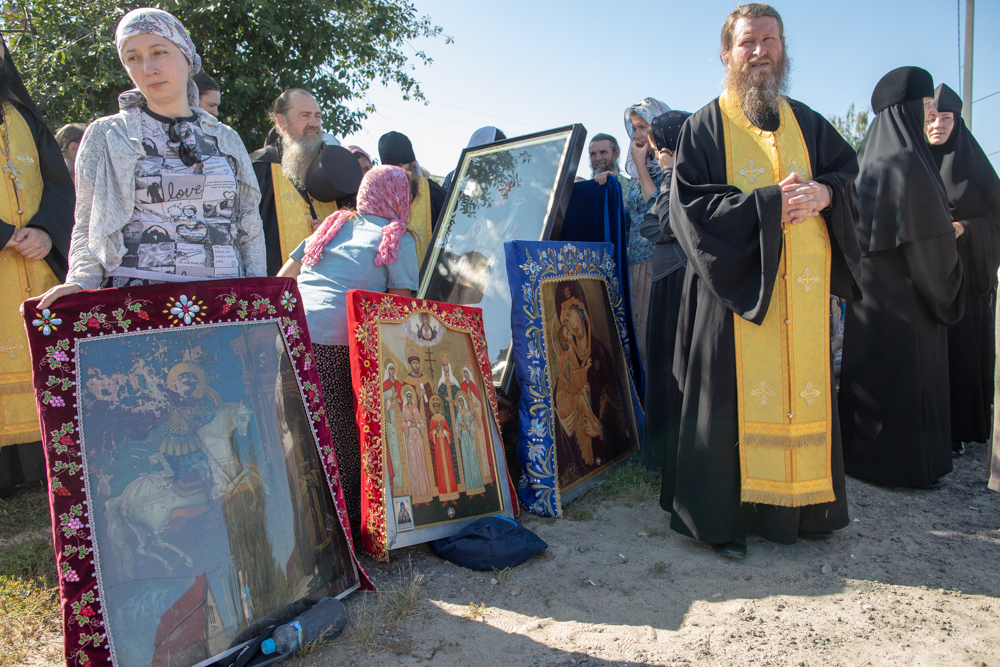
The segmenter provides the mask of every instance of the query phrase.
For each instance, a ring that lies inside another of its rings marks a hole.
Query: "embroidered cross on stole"
[[[284,174],[279,163],[271,163],[275,207],[278,224],[281,254],[283,263],[287,261],[291,252],[305,239],[311,235],[312,231],[309,225],[312,215],[304,198]],[[337,210],[336,202],[321,202],[311,199],[318,220],[322,221]]]
[[[782,247],[777,279],[764,321],[758,326],[734,314],[742,501],[796,507],[835,500],[832,484],[829,310],[831,248],[824,220],[819,215],[795,225],[782,224]],[[745,192],[779,183],[793,171],[811,179],[811,163],[801,131],[786,100],[780,99],[780,127],[774,132],[761,131],[748,121],[735,96],[727,89],[719,99],[723,119],[728,183]]]
[[[59,282],[44,260],[29,261],[13,249],[0,251],[0,297],[0,447],[40,440],[39,424],[32,384],[31,367],[24,324],[19,312],[20,303],[27,298],[38,296]],[[11,162],[1,165],[4,173],[0,177],[0,219],[20,229],[24,227],[38,211],[44,187],[40,172],[38,152],[31,130],[19,112],[4,100],[3,105],[4,122],[9,123],[7,135],[9,145],[3,147]],[[0,152],[0,164],[8,161]]]

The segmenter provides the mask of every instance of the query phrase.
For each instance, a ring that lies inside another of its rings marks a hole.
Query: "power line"
[[[961,0],[956,0],[956,20],[957,40],[958,62],[958,74],[959,94],[960,98],[963,94],[962,89],[963,76],[962,69],[962,50],[961,27],[961,7],[960,9]]]
[[[973,101],[973,103],[975,103],[983,100],[996,95],[1000,94],[1000,90],[999,90],[980,98]]]
[[[987,154],[987,157],[1000,153],[1000,150],[996,151],[995,151],[989,154]]]

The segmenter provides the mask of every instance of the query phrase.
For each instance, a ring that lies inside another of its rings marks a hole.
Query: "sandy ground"
[[[668,531],[667,516],[653,499],[647,502],[581,500],[593,510],[593,520],[546,520],[524,516],[525,524],[548,542],[549,548],[493,585],[494,574],[469,571],[434,557],[425,546],[399,550],[390,565],[364,561],[380,587],[399,585],[413,571],[422,575],[420,602],[411,617],[393,624],[371,613],[378,603],[374,594],[354,594],[348,604],[355,625],[331,645],[289,663],[289,667],[320,665],[590,665],[1000,665],[1000,495],[986,490],[986,446],[972,445],[938,492],[883,488],[848,479],[852,524],[829,540],[780,546],[751,537],[748,558],[742,562],[723,561],[707,547]]]
[[[1000,495],[986,490],[986,447],[974,444],[938,492],[883,488],[848,479],[852,524],[829,540],[781,546],[750,538],[748,559],[740,563],[720,559],[707,547],[672,533],[655,499],[642,503],[585,496],[578,504],[594,512],[591,520],[548,520],[522,515],[526,525],[550,544],[548,550],[505,575],[475,572],[439,560],[424,545],[393,552],[392,564],[363,560],[379,586],[389,590],[418,574],[420,599],[408,616],[399,622],[388,619],[386,597],[357,593],[347,600],[352,625],[338,640],[283,663],[291,667],[370,665],[488,666],[493,665],[755,665],[1000,665]],[[36,658],[32,665],[59,664]]]

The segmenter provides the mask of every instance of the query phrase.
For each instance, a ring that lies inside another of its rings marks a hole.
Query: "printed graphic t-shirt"
[[[144,108],[141,117],[145,156],[137,162],[135,176],[135,210],[131,220],[123,230],[126,253],[119,268],[109,274],[116,285],[121,279],[175,282],[243,277],[245,273],[239,248],[236,242],[237,230],[234,213],[237,192],[236,161],[219,152],[216,139],[204,134],[197,114],[176,120],[161,116]],[[181,158],[182,150],[197,159],[187,167]],[[171,141],[171,123],[175,128],[173,136],[180,141]]]

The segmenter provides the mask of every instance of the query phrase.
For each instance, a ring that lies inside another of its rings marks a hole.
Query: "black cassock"
[[[741,479],[738,448],[738,413],[733,312],[758,325],[766,315],[776,279],[782,245],[780,186],[763,187],[746,194],[727,183],[723,126],[717,99],[689,118],[678,141],[670,204],[670,223],[690,261],[684,283],[673,369],[683,395],[679,438],[676,447],[667,444],[661,503],[672,497],[671,529],[707,543],[722,543],[750,534],[780,543],[794,543],[800,530],[821,531],[842,528],[849,523],[836,399],[832,406],[832,471],[835,502],[794,508],[740,502]],[[831,290],[842,298],[860,298],[852,271],[860,258],[855,229],[856,209],[851,185],[857,173],[856,153],[824,118],[799,102],[789,101],[807,146],[814,179],[831,187],[835,195],[831,207],[824,215],[832,246]],[[777,129],[778,119],[775,115],[761,127],[768,132]]]
[[[848,305],[845,327],[840,396],[846,470],[851,476],[884,485],[922,487],[952,471],[947,327],[961,320],[965,299],[965,283],[943,184],[923,134],[923,91],[912,99],[883,108],[876,115],[859,150],[860,174],[857,183],[860,216],[858,236],[863,252],[862,302]]]
[[[955,125],[945,144],[929,147],[939,169],[951,209],[952,220],[963,223],[964,233],[958,240],[958,248],[968,284],[963,319],[948,329],[948,347],[951,411],[951,440],[963,442],[986,442],[989,438],[991,422],[990,406],[993,402],[995,353],[994,320],[990,305],[997,283],[997,270],[1000,265],[1000,181],[987,156],[961,118],[962,103],[958,95],[943,83],[935,91],[934,103],[939,112],[953,112]]]

